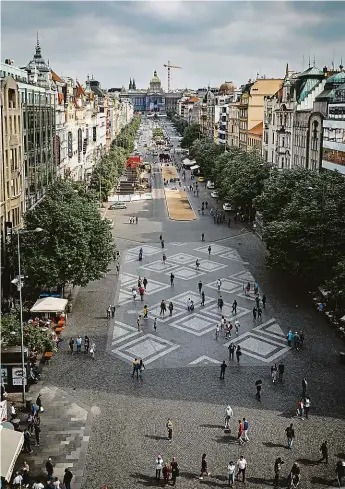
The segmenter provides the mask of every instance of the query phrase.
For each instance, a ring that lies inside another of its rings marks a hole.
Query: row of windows
[[[25,90],[21,90],[21,100],[22,104],[26,104],[25,103],[29,104],[46,105],[54,105],[55,99],[55,94],[49,94],[42,92],[38,92],[38,93],[33,90],[23,89]]]
[[[345,129],[341,128],[334,128],[336,129],[330,128],[324,128],[323,139],[324,141],[328,141],[333,142],[345,144]]]

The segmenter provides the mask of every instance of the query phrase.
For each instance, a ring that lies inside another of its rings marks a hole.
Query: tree
[[[23,326],[24,340],[24,345],[31,348],[36,348],[39,354],[46,351],[53,351],[55,345],[51,338],[49,331],[44,331],[38,326],[34,326],[28,323]],[[10,346],[19,346],[21,343],[21,332],[19,314],[8,314],[1,317],[1,343]]]
[[[110,262],[114,258],[116,249],[112,236],[109,221],[101,219],[99,211],[93,202],[86,195],[75,190],[70,182],[58,180],[48,190],[42,202],[25,214],[24,221],[27,229],[43,228],[44,232],[39,234],[30,233],[22,235],[21,240],[22,270],[26,278],[25,285],[36,291],[45,287],[63,287],[68,283],[84,286],[90,281],[100,279],[107,270]]]
[[[334,268],[332,272],[332,277],[325,283],[324,287],[328,294],[327,299],[333,306],[335,311],[340,314],[344,314],[345,310],[345,259],[341,259]]]
[[[342,259],[345,245],[345,182],[341,175],[335,172],[315,173],[311,175],[308,170],[304,170],[305,178],[300,177],[300,181],[293,191],[290,199],[271,222],[265,223],[264,232],[264,238],[270,251],[269,260],[270,266],[297,275],[303,275],[314,285],[318,286],[331,279],[334,269]],[[265,193],[259,204],[261,209],[270,207],[269,203],[270,195]],[[281,182],[285,182],[282,177]]]
[[[201,173],[208,178],[213,179],[215,170],[215,163],[218,156],[224,151],[221,146],[217,145],[211,140],[200,140],[198,139],[193,142],[189,153],[191,158],[195,159],[197,163],[200,167]]]
[[[230,148],[230,150],[220,155],[216,160],[214,175],[215,184],[219,192],[219,196],[224,200],[232,204],[233,208],[241,208],[251,219],[254,215],[253,200],[262,192],[264,185],[264,181],[269,177],[269,167],[265,164],[257,153],[240,151],[238,148]]]
[[[98,166],[94,167],[90,182],[90,188],[99,193],[99,188],[101,184],[102,199],[105,201],[111,192],[117,184],[120,177],[123,173],[125,168],[127,159],[126,152],[123,148],[113,146],[109,153],[104,156],[101,162]]]
[[[185,129],[181,143],[181,148],[191,148],[192,145],[195,140],[199,138],[200,132],[200,128],[199,124],[192,124]]]

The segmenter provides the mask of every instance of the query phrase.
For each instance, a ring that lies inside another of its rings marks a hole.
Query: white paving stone
[[[198,271],[192,268],[182,267],[181,268],[175,269],[173,272],[174,276],[175,274],[175,279],[190,280],[190,279],[199,277],[203,275],[203,272]]]
[[[151,334],[147,334],[138,338],[120,346],[112,351],[129,362],[132,363],[135,357],[143,359],[145,366],[153,362],[159,358],[179,348],[180,346]]]
[[[218,360],[213,359],[207,356],[204,355],[189,363],[189,365],[197,365],[201,363],[204,365],[206,365],[215,364],[220,365],[221,362]]]
[[[237,306],[237,314],[232,314],[232,304],[224,304],[222,310],[222,311],[218,308],[217,304],[215,304],[204,308],[203,310],[204,314],[208,314],[216,316],[220,318],[223,315],[228,318],[233,320],[238,319],[243,316],[251,312],[250,310],[242,307]]]
[[[165,289],[170,288],[170,284],[164,283],[157,281],[154,280],[150,278],[148,281],[147,286],[145,291],[145,295],[150,295],[155,293],[160,290],[164,290]],[[132,280],[123,287],[123,290],[125,290],[131,293],[133,287],[137,288],[138,282],[138,278],[134,276],[133,276]]]
[[[123,323],[119,321],[115,321],[115,325],[113,331],[112,341],[112,345],[119,343],[128,339],[131,337],[138,335],[138,331],[134,328]]]
[[[227,265],[216,262],[209,260],[201,260],[200,263],[200,270],[202,270],[208,272],[213,272],[227,267]]]
[[[168,261],[164,264],[162,260],[159,260],[152,262],[141,267],[144,269],[156,272],[164,272],[168,271],[170,272],[178,267],[178,265],[174,263],[173,264]]]
[[[217,323],[216,321],[209,318],[201,315],[197,313],[190,313],[190,314],[181,319],[177,320],[169,325],[173,327],[192,334],[197,336],[201,336],[213,330],[215,331]]]
[[[161,252],[161,250],[162,249],[147,245],[141,245],[143,246],[138,246],[129,250],[129,253],[138,257],[140,250],[141,247],[143,251],[143,256],[150,256]]]
[[[189,299],[193,300],[195,308],[201,306],[201,296],[198,292],[189,290],[171,298],[170,300],[175,304],[176,303],[181,306],[187,309],[187,303],[188,299]],[[209,304],[214,301],[214,299],[205,297],[205,305]]]
[[[243,290],[243,287],[241,286],[236,282],[226,278],[221,278],[221,286],[220,293],[226,292],[228,293],[232,293],[241,290]],[[218,289],[217,284],[217,280],[204,285],[206,286],[204,287],[209,287],[216,290]]]
[[[184,265],[188,263],[194,262],[195,264],[197,257],[183,253],[179,253],[168,257],[170,261]]]
[[[239,272],[230,276],[231,279],[237,280],[241,283],[245,283],[245,285],[249,282],[251,286],[251,288],[252,290],[255,280],[251,273],[247,270],[245,271]]]
[[[290,351],[292,349],[281,342],[276,341],[270,338],[259,336],[253,332],[247,332],[233,340],[236,345],[240,345],[243,354],[259,360],[266,363],[271,363],[279,357]],[[224,344],[224,347],[228,347],[232,340]]]

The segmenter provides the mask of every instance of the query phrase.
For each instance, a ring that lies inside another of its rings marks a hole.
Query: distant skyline
[[[345,60],[345,2],[198,2],[166,1],[140,2],[1,2],[1,26],[2,62],[6,58],[13,59],[16,66],[25,66],[32,58],[35,50],[37,30],[44,59],[59,76],[76,78],[84,84],[88,74],[101,82],[101,88],[128,87],[129,79],[135,77],[136,87],[146,89],[155,69],[167,90],[167,70],[162,66],[169,61],[183,69],[171,69],[171,88],[197,88],[209,85],[218,86],[225,81],[232,81],[238,86],[259,75],[265,75],[269,78],[284,78],[286,62],[291,70],[299,71],[308,66],[308,59],[315,59],[317,67],[330,66],[334,60],[335,67],[339,67],[341,56]]]

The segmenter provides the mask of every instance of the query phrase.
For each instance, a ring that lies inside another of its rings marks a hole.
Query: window
[[[8,89],[8,107],[13,109],[16,108],[16,93],[14,89]]]

